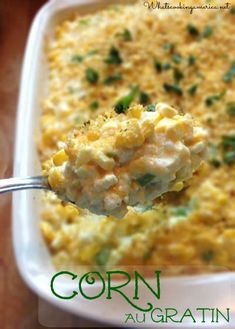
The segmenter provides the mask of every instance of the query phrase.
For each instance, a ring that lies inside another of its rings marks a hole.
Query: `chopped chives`
[[[105,61],[105,63],[109,64],[118,65],[122,64],[123,60],[122,60],[119,50],[115,47],[111,47],[109,51],[109,53],[107,57],[106,57],[104,61]]]
[[[133,40],[131,32],[127,29],[126,28],[123,32],[119,33],[117,33],[117,36],[120,37],[125,41],[131,41]]]
[[[184,95],[183,94],[182,90],[180,86],[176,84],[172,84],[164,83],[163,88],[164,86],[165,91],[169,93],[174,93],[180,96]]]
[[[145,105],[146,105],[150,102],[150,98],[149,94],[148,94],[145,92],[140,92],[139,96],[139,100],[140,104]]]
[[[188,58],[188,65],[190,66],[194,65],[196,61],[196,57],[192,55],[191,54]]]
[[[207,38],[210,37],[213,33],[213,29],[212,27],[208,25],[208,26],[205,27],[201,34],[202,39],[203,38]]]
[[[217,94],[209,96],[205,99],[205,103],[208,107],[212,106],[218,101],[222,99],[225,93],[226,92],[222,92],[219,94]]]
[[[89,106],[91,110],[95,110],[99,108],[99,102],[97,101],[93,101],[95,102],[92,102]]]
[[[76,54],[77,55],[73,55],[71,58],[71,61],[74,63],[81,63],[83,60],[84,59],[83,56]]]
[[[85,26],[89,24],[90,23],[90,19],[88,18],[83,18],[79,20],[78,23]]]
[[[92,56],[98,53],[98,50],[93,50],[89,51],[86,55],[82,56],[78,54],[76,54],[71,57],[71,61],[75,63],[79,63],[83,62],[84,59],[90,56]]]
[[[163,44],[162,48],[163,46],[163,50],[164,49],[171,52],[172,51],[173,51],[175,46],[173,45],[175,44],[169,43],[165,43],[167,44]]]
[[[153,181],[153,180],[156,176],[152,174],[148,173],[146,174],[145,175],[138,178],[136,179],[138,180],[136,180],[139,185],[143,187],[147,185]]]
[[[223,77],[224,82],[226,82],[227,83],[232,81],[233,77],[235,77],[235,63],[234,61],[231,65],[230,69],[228,71]]]
[[[212,250],[209,250],[205,251],[202,255],[202,259],[206,262],[211,262],[213,260],[214,256],[214,251]]]
[[[231,102],[227,104],[227,109],[226,107],[227,113],[231,116],[235,116],[235,102]]]
[[[222,146],[226,149],[231,148],[229,149],[235,150],[235,135],[226,135],[224,136],[223,137],[222,142]]]
[[[87,68],[86,71],[86,77],[87,81],[91,84],[93,84],[97,83],[99,79],[99,75],[97,71],[91,68]]]
[[[117,103],[116,103],[114,108],[116,113],[120,114],[121,113],[125,113],[127,111],[131,104],[134,100],[137,95],[139,90],[138,86],[137,86],[133,88],[132,89],[129,94],[126,95],[119,99]]]
[[[156,106],[153,104],[151,104],[147,106],[147,111],[151,112],[155,112],[156,110]]]
[[[187,25],[187,29],[189,34],[194,37],[198,37],[199,35],[199,30],[194,26],[196,25],[194,25],[190,23],[190,24]]]
[[[162,65],[162,69],[165,70],[169,70],[171,68],[171,64],[169,63],[165,63]]]
[[[187,217],[193,211],[198,207],[198,200],[196,198],[192,198],[191,200],[184,205],[176,206],[178,207],[173,207],[171,210],[172,215],[178,217]]]
[[[157,72],[160,72],[158,73],[162,72],[162,64],[156,57],[154,60],[154,66]]]
[[[198,86],[199,85],[195,84],[193,85],[187,90],[189,95],[191,96],[195,95],[195,94],[197,90]]]
[[[96,49],[89,51],[86,56],[92,56],[97,54],[100,52]]]
[[[172,61],[176,64],[180,64],[182,60],[182,59],[181,55],[177,54],[173,54],[175,55],[172,55]]]
[[[230,165],[234,163],[235,163],[235,151],[228,151],[230,152],[226,152],[224,155],[224,161],[226,164]]]
[[[120,73],[116,73],[112,75],[111,75],[104,80],[104,84],[109,85],[115,82],[122,80],[122,74]]]
[[[183,73],[177,68],[175,68],[174,71],[174,78],[176,83],[178,84],[184,77]]]

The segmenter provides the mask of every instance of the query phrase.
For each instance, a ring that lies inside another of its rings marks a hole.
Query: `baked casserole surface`
[[[235,10],[211,10],[195,11],[192,16],[186,11],[175,12],[168,11],[167,15],[146,8],[140,3],[135,5],[115,6],[88,16],[76,16],[62,22],[56,27],[54,38],[48,44],[46,49],[49,66],[49,89],[47,97],[43,102],[43,109],[41,117],[41,133],[38,148],[42,163],[46,162],[50,156],[62,146],[67,136],[74,128],[78,129],[86,122],[111,109],[126,96],[132,97],[132,104],[150,105],[160,102],[167,103],[180,111],[192,114],[201,125],[207,129],[209,136],[209,151],[208,158],[183,190],[177,193],[169,193],[160,207],[157,203],[147,207],[130,207],[123,220],[119,220],[112,217],[98,216],[68,204],[64,204],[52,193],[44,193],[42,215],[40,226],[44,238],[52,255],[54,264],[57,269],[69,269],[79,271],[81,264],[85,268],[101,268],[105,266],[138,265],[157,265],[164,268],[167,274],[174,274],[206,272],[235,269],[235,71]],[[133,95],[133,88],[137,88],[138,92]]]

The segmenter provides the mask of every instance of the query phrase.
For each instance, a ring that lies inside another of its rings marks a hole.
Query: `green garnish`
[[[198,86],[199,85],[195,84],[193,85],[190,87],[189,87],[187,91],[190,96],[196,95],[195,94],[197,90]]]
[[[210,27],[209,25],[205,27],[201,34],[202,39],[203,38],[207,38],[210,37],[213,33],[213,29],[211,25]]]
[[[208,105],[208,107],[212,106],[218,101],[222,99],[225,94],[225,92],[221,92],[220,94],[217,94],[209,96],[205,99],[205,103],[207,107]]]
[[[187,27],[188,32],[191,36],[196,37],[200,36],[199,35],[199,30],[192,24],[188,24]]]
[[[157,72],[160,73],[164,70],[169,70],[171,68],[171,64],[169,63],[162,63],[159,59],[155,58],[154,61],[154,66]]]
[[[154,66],[157,72],[160,72],[158,73],[162,72],[163,67],[162,69],[162,64],[156,57],[154,60]]]
[[[198,206],[198,202],[196,198],[192,198],[185,206],[180,206],[172,208],[171,211],[172,215],[176,216],[177,217],[186,217]]]
[[[86,25],[85,26],[89,24],[90,23],[90,19],[88,18],[82,18],[84,19],[80,19],[78,23],[82,25]]]
[[[96,49],[89,51],[86,56],[92,56],[97,54],[100,52]]]
[[[169,70],[171,68],[171,64],[169,63],[165,63],[162,65],[162,69],[165,70]]]
[[[96,264],[101,267],[105,266],[107,263],[110,256],[111,251],[110,248],[106,247],[102,249],[96,254],[95,261],[96,259]]]
[[[212,159],[209,161],[211,165],[212,165],[216,168],[219,168],[221,165],[221,161],[217,159]]]
[[[114,46],[110,48],[109,55],[104,59],[105,63],[110,64],[116,65],[120,65],[123,61],[120,55],[120,54],[119,50],[115,47]]]
[[[153,104],[151,104],[147,106],[147,111],[151,112],[155,112],[156,110],[156,106]]]
[[[168,51],[173,51],[175,46],[173,45],[175,44],[167,43],[165,44],[161,47],[164,47],[162,48]]]
[[[227,113],[231,116],[235,116],[235,102],[230,102],[229,104],[228,102],[226,109]]]
[[[233,77],[235,77],[235,63],[234,61],[231,65],[230,69],[228,71],[223,77],[224,82],[228,83],[232,81]]]
[[[74,55],[71,57],[71,61],[74,63],[81,63],[82,62],[84,58],[82,56],[78,55]]]
[[[182,59],[181,55],[177,54],[174,54],[172,57],[172,61],[176,64],[180,64],[182,60]]]
[[[164,83],[163,88],[164,86],[165,91],[169,93],[174,93],[180,96],[184,95],[183,94],[183,92],[180,86],[176,84],[172,84]]]
[[[98,50],[93,50],[89,51],[85,56],[83,56],[77,54],[72,56],[71,61],[75,63],[79,63],[83,62],[83,60],[87,57],[92,56],[98,53]]]
[[[214,251],[210,250],[205,251],[202,255],[202,259],[206,262],[209,262],[213,260],[215,253],[214,255]]]
[[[177,207],[179,208],[175,208],[174,213],[175,216],[180,217],[187,217],[189,209],[188,211],[188,208],[184,207]]]
[[[93,84],[97,83],[99,79],[99,75],[97,71],[91,68],[87,68],[86,71],[86,77],[87,81],[91,84]]]
[[[143,255],[143,260],[145,261],[149,260],[152,256],[153,252],[152,248],[151,250],[147,250]]]
[[[218,155],[218,150],[215,144],[211,143],[209,143],[208,148],[208,162],[216,168],[220,167],[221,166],[221,162],[218,156],[219,154]]]
[[[112,75],[111,75],[104,80],[104,84],[109,85],[115,82],[122,80],[122,74],[120,73],[116,73]]]
[[[99,108],[99,102],[97,101],[92,102],[89,106],[89,107],[91,110],[95,110]]]
[[[230,152],[226,152],[224,155],[224,161],[226,164],[230,165],[234,163],[235,163],[235,151],[228,151]]]
[[[184,77],[183,73],[177,68],[175,68],[174,71],[174,78],[177,85]]]
[[[116,113],[120,114],[121,113],[125,113],[127,111],[131,104],[133,102],[139,91],[139,90],[138,86],[134,86],[136,87],[133,87],[129,94],[126,95],[119,99],[117,103],[116,103],[114,108]]]
[[[231,148],[229,149],[235,150],[235,135],[226,135],[228,136],[223,136],[222,142],[222,146],[226,149]]]
[[[145,175],[138,178],[136,179],[138,180],[136,180],[139,185],[143,187],[147,185],[152,182],[155,177],[156,179],[156,176],[152,174],[149,173],[145,174]]]
[[[190,66],[194,65],[196,61],[196,57],[192,55],[191,54],[188,58],[188,65]]]
[[[140,104],[145,105],[146,105],[150,102],[150,98],[149,94],[148,94],[145,92],[140,92],[139,96],[139,100]]]
[[[117,33],[117,36],[120,37],[125,41],[131,41],[133,40],[131,32],[127,29],[126,29],[121,33]]]
[[[140,212],[138,213],[143,213],[145,212],[153,209],[153,204],[149,205],[143,206],[136,206],[134,207],[135,211]]]
[[[229,136],[223,136],[222,143],[222,144],[224,151],[224,162],[229,165],[235,163],[235,135],[231,135]]]

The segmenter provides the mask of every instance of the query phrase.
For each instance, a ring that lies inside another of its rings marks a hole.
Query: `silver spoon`
[[[42,189],[51,190],[51,188],[49,185],[47,178],[43,176],[34,176],[36,177],[16,178],[0,179],[0,194],[2,193],[11,192],[19,190],[32,189]]]

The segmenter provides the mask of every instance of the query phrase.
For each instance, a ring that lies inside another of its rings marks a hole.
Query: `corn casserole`
[[[160,265],[173,274],[235,270],[235,92],[235,11],[233,7],[229,10],[198,10],[191,15],[185,11],[168,11],[166,15],[146,8],[139,3],[134,5],[111,6],[106,9],[87,16],[75,16],[63,21],[57,25],[53,39],[48,43],[46,51],[49,65],[49,89],[47,97],[43,102],[43,109],[41,117],[41,133],[38,148],[43,168],[47,166],[48,161],[53,154],[62,150],[68,134],[74,130],[79,131],[84,124],[113,108],[128,98],[132,107],[139,103],[145,106],[160,103],[169,103],[173,108],[191,115],[209,132],[209,154],[205,162],[179,193],[168,193],[163,205],[159,207],[154,203],[146,206],[140,205],[129,207],[124,219],[118,220],[111,216],[95,215],[85,209],[77,208],[70,204],[61,204],[60,200],[52,193],[43,193],[43,206],[40,227],[53,259],[56,268],[79,271],[80,267],[101,269],[105,266],[138,265]]]

